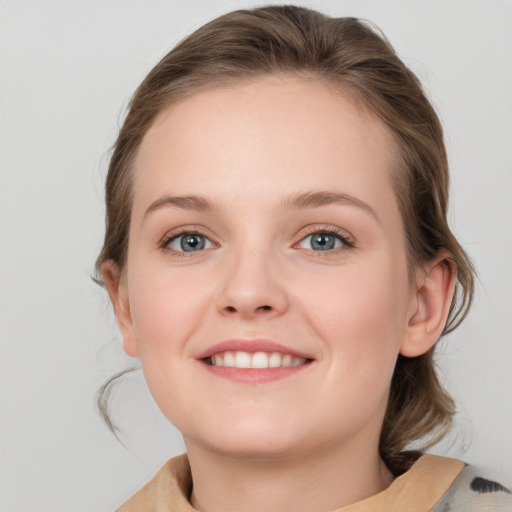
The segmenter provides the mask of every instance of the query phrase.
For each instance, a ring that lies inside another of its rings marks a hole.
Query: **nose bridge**
[[[224,263],[224,270],[221,283],[218,306],[222,313],[231,315],[235,314],[248,318],[264,314],[268,316],[280,314],[287,308],[287,301],[286,294],[283,284],[279,278],[279,257],[270,240],[263,242],[261,238],[246,236],[231,248],[229,256]]]

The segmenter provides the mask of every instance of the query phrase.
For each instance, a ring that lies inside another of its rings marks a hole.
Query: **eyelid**
[[[298,244],[305,240],[309,236],[316,233],[326,233],[338,238],[342,241],[343,247],[326,251],[322,254],[326,256],[330,253],[334,253],[352,248],[356,245],[356,240],[349,232],[341,228],[331,225],[317,224],[304,227],[299,234],[299,240],[293,244],[293,248],[299,249]],[[161,249],[171,251],[176,254],[189,256],[196,252],[202,252],[209,249],[204,249],[200,251],[192,251],[188,252],[182,251],[177,251],[169,247],[169,243],[183,235],[199,235],[203,236],[210,241],[213,245],[218,247],[219,244],[212,239],[213,237],[202,226],[194,225],[187,225],[174,228],[166,232],[160,240],[158,244]],[[311,248],[311,252],[319,253],[323,251],[313,251]]]
[[[298,244],[304,241],[309,236],[316,233],[325,233],[338,238],[344,243],[344,247],[338,248],[323,252],[323,255],[330,254],[352,248],[356,245],[356,240],[350,233],[343,229],[330,225],[325,225],[317,224],[315,225],[307,226],[304,230],[300,232],[300,239],[292,246],[297,249]],[[320,253],[321,251],[311,251]]]
[[[206,233],[206,230],[200,226],[192,225],[181,226],[168,231],[165,234],[160,240],[158,244],[160,249],[167,250],[174,253],[173,254],[190,256],[196,252],[202,252],[211,248],[209,248],[198,251],[180,251],[170,248],[169,244],[173,241],[182,236],[189,235],[199,235],[205,237],[213,246],[218,246],[218,244],[212,240],[212,236]]]

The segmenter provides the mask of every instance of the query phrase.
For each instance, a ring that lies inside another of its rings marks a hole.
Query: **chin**
[[[222,422],[217,428],[212,426],[206,431],[193,436],[187,436],[184,432],[184,438],[188,448],[188,443],[200,444],[211,451],[228,457],[244,459],[268,459],[294,457],[298,451],[303,453],[305,438],[293,429],[288,429],[281,423],[268,422],[268,418],[263,419],[259,418],[253,421],[233,422]]]
[[[209,449],[217,454],[236,459],[254,460],[281,460],[293,458],[303,453],[300,444],[286,443],[276,442],[272,441],[268,442],[261,437],[258,439],[245,439],[245,441],[239,440],[241,442],[221,442],[213,444],[213,440],[209,440]]]

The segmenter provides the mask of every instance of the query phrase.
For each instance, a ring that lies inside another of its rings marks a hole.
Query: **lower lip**
[[[291,367],[287,367],[265,368],[261,369],[255,368],[243,368],[216,366],[210,365],[202,360],[200,362],[205,369],[214,375],[220,377],[236,382],[251,384],[257,384],[270,382],[286,378],[295,375],[310,366],[311,361],[299,366]]]

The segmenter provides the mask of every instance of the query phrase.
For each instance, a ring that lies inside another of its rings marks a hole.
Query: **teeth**
[[[240,368],[250,368],[251,366],[251,356],[249,353],[245,352],[235,352],[235,367]],[[217,366],[222,366],[222,362],[221,362],[221,364],[217,364]],[[221,361],[222,361],[222,358],[221,356]]]
[[[269,357],[267,353],[262,352],[258,352],[253,354],[251,367],[254,368],[268,368],[269,366]]]
[[[216,354],[211,357],[211,365],[218,366],[244,368],[254,368],[258,369],[282,367],[294,367],[302,365],[308,361],[304,358],[291,356],[290,354],[283,354],[276,352],[269,353],[263,352],[250,353],[242,351],[228,352]]]
[[[220,365],[222,365],[228,367],[234,367],[235,365],[235,357],[233,353],[229,352],[228,352],[224,354],[223,362],[221,356],[220,361]]]
[[[271,354],[269,358],[269,362],[268,366],[272,368],[275,367],[280,367],[282,362],[282,358],[280,353],[275,353],[275,352]]]

